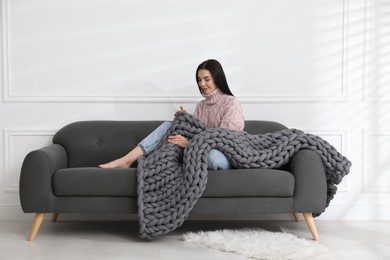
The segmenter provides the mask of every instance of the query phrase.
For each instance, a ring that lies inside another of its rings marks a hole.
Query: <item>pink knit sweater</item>
[[[220,89],[216,88],[212,93],[205,95],[205,99],[198,103],[196,107],[193,115],[205,123],[207,127],[214,128],[227,128],[240,131],[244,129],[244,118],[240,104],[237,98],[223,93]]]

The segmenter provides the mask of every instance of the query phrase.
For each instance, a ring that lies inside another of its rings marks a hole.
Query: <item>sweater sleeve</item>
[[[244,118],[240,103],[236,97],[232,97],[229,101],[225,107],[220,125],[221,128],[228,128],[233,130],[242,131],[244,128]]]

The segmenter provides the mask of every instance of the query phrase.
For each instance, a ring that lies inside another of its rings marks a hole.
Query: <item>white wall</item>
[[[247,119],[272,120],[322,136],[349,158],[354,163],[350,173],[339,187],[339,192],[321,219],[390,219],[390,89],[390,12],[388,0],[273,0],[215,1],[151,0],[138,1],[110,0],[1,0],[1,98],[0,109],[2,137],[0,143],[0,219],[26,219],[20,208],[18,193],[18,182],[22,160],[28,152],[49,143],[54,132],[66,124],[74,121],[100,119],[127,120],[171,119],[180,104],[191,111],[200,99],[195,80],[195,70],[198,64],[208,58],[218,59],[224,67],[233,93],[240,98]]]

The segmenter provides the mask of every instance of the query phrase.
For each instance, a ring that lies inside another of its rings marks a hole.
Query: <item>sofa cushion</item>
[[[289,172],[280,170],[264,169],[234,169],[226,171],[209,171],[208,176],[208,182],[202,197],[254,197],[258,196],[271,197],[289,197],[293,196],[294,190],[294,176]],[[137,172],[137,168],[119,169],[103,169],[92,167],[84,167],[82,168],[69,168],[56,171],[53,178],[53,183],[54,191],[57,196],[124,196],[133,197],[137,196],[137,182],[136,178]]]

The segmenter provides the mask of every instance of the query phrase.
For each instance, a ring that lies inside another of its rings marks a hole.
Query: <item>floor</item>
[[[222,252],[182,241],[181,237],[183,233],[190,231],[248,227],[259,227],[270,231],[291,233],[301,238],[312,238],[304,220],[298,223],[286,220],[270,221],[239,221],[235,220],[215,221],[202,221],[196,220],[188,221],[178,230],[149,243],[137,237],[138,225],[136,221],[81,221],[71,220],[63,221],[59,220],[55,223],[44,220],[35,240],[30,242],[26,240],[32,223],[28,221],[8,221],[0,222],[0,259],[5,260],[10,259],[14,260],[25,259],[69,259],[76,260],[81,259],[85,260],[92,259],[167,259],[204,260],[211,259],[215,260],[248,259],[243,256]],[[326,246],[333,254],[335,260],[379,260],[390,259],[390,221],[329,221],[319,220],[315,222],[321,239],[320,243]]]

